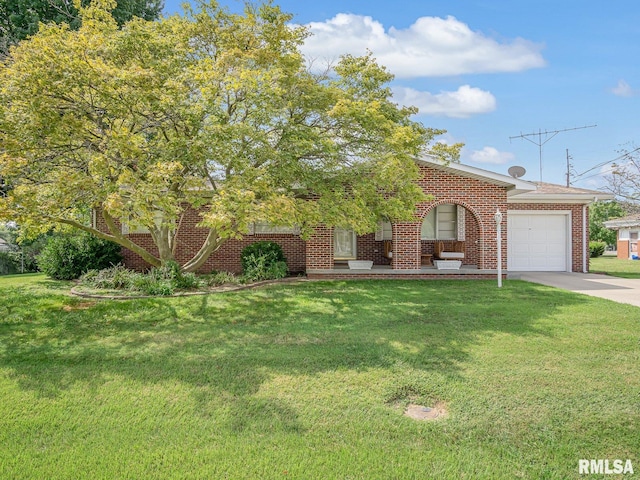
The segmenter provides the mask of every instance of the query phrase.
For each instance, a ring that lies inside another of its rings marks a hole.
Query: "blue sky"
[[[274,2],[293,15],[295,23],[307,25],[314,34],[305,44],[304,53],[317,60],[335,59],[342,53],[362,54],[368,48],[396,77],[392,85],[396,102],[418,106],[421,112],[414,118],[429,127],[447,129],[443,141],[464,143],[461,162],[505,174],[510,166],[521,165],[527,170],[524,180],[540,181],[539,141],[545,142],[542,153],[542,181],[562,184],[566,182],[566,150],[571,156],[572,171],[577,174],[588,173],[572,179],[573,186],[592,188],[599,186],[609,164],[589,170],[617,157],[621,148],[631,149],[640,144],[640,4],[635,0],[596,1],[592,0],[540,0],[533,2],[498,0],[468,0],[334,1],[281,0]],[[166,0],[165,13],[180,13],[182,0]],[[221,0],[220,4],[238,11],[243,4],[235,0]],[[542,136],[509,139],[514,136],[540,132]],[[543,133],[575,128],[551,136]]]

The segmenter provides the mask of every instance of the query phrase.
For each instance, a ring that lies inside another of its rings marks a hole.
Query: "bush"
[[[590,257],[595,258],[600,256],[604,254],[607,244],[604,242],[596,241],[589,242],[589,244]]]
[[[100,270],[118,264],[122,261],[121,247],[115,243],[101,239],[88,234],[80,234],[82,235],[51,237],[38,258],[38,265],[41,271],[54,279],[65,280],[76,279],[89,270],[93,269]]]
[[[21,265],[20,252],[6,251],[0,251],[0,275],[3,275],[19,273],[21,270]]]
[[[243,271],[243,275],[247,280],[254,281],[282,278],[286,276],[288,272],[285,256],[280,245],[274,242],[266,241],[254,243],[244,248],[241,253],[241,263]]]
[[[226,284],[239,284],[239,279],[232,273],[221,271],[223,272],[214,271],[210,275],[206,277],[205,281],[208,286],[218,286]]]
[[[199,287],[201,283],[197,276],[191,272],[183,273],[179,264],[174,261],[169,261],[160,267],[154,268],[148,273],[149,277],[161,283],[169,283],[173,288],[180,289],[193,289]]]
[[[133,289],[136,281],[140,274],[128,269],[122,265],[116,265],[109,268],[98,270],[90,270],[80,277],[81,283],[99,289]]]

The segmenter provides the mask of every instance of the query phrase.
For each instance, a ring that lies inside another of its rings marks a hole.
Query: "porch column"
[[[333,238],[333,229],[325,226],[318,226],[306,243],[306,270],[323,270],[332,269],[334,265]]]
[[[392,247],[393,251],[392,262],[392,269],[405,270],[409,270],[420,269],[421,260],[420,223],[400,223],[392,225]]]

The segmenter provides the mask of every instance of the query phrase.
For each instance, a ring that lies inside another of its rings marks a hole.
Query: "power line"
[[[574,179],[587,180],[585,179],[591,178],[595,176],[600,175],[600,172],[597,173],[584,178],[579,178],[594,170],[601,168],[606,165],[615,162],[624,158],[628,157],[634,153],[640,151],[640,147],[637,148],[629,152],[625,152],[625,153],[611,160],[606,161],[598,164],[579,174],[574,174]]]
[[[577,127],[551,131],[545,130],[543,133],[540,129],[538,133],[521,134],[517,136],[513,136],[509,137],[510,141],[515,138],[521,138],[526,140],[538,146],[539,148],[540,181],[542,181],[542,173],[543,169],[542,156],[542,147],[559,133],[569,131],[597,127],[597,125],[589,125],[587,126]],[[536,135],[538,138],[538,142],[536,142],[527,137],[535,137]],[[546,140],[542,141],[542,135],[545,135],[545,139]]]

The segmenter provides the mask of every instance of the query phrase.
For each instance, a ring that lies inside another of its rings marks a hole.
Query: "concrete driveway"
[[[598,274],[571,273],[565,272],[515,272],[507,274],[509,279],[517,279],[550,286],[575,292],[611,300],[621,303],[625,303],[640,307],[640,279],[627,279]]]

